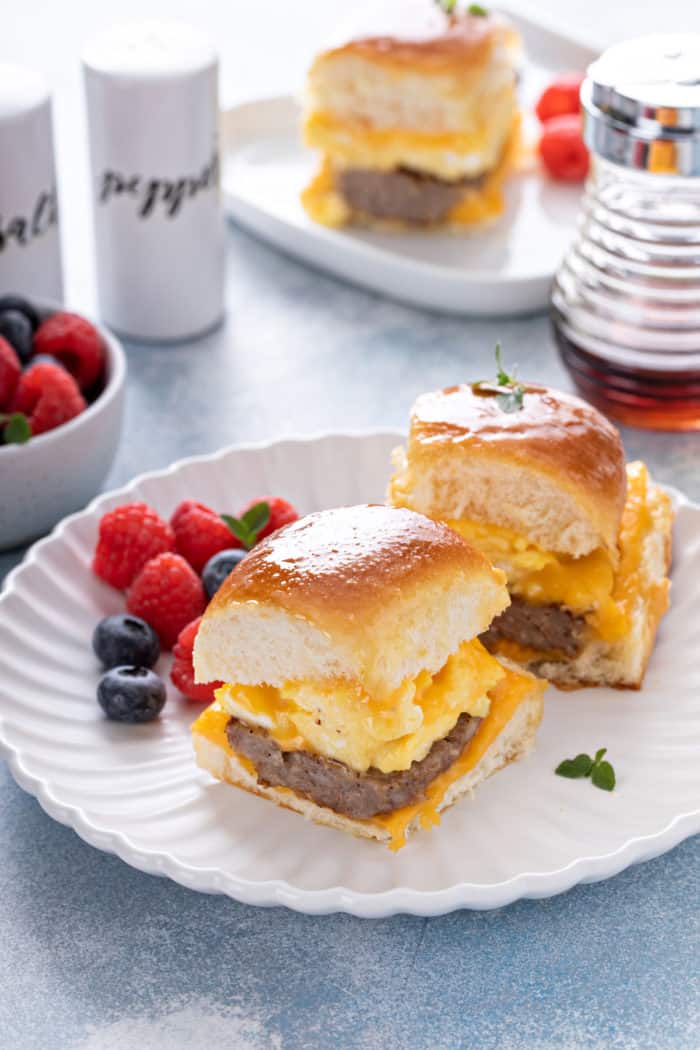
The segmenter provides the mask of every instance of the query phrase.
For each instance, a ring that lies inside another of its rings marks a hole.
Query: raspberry
[[[206,605],[206,597],[200,580],[189,564],[180,555],[168,552],[160,554],[148,561],[131,585],[127,595],[127,609],[134,615],[142,617],[156,631],[164,648],[171,648],[181,631],[194,619],[202,614]]]
[[[175,540],[171,527],[142,501],[124,505],[106,513],[100,521],[99,534],[92,565],[95,574],[116,588],[121,589],[128,587],[147,562],[157,555],[174,550]]]
[[[81,390],[89,388],[101,375],[104,364],[104,349],[101,337],[93,325],[81,316],[67,312],[56,312],[40,325],[34,336],[33,354],[47,354],[56,358],[75,379]]]
[[[170,676],[173,683],[185,696],[194,701],[209,702],[214,701],[214,691],[224,685],[220,681],[202,684],[194,682],[193,653],[194,642],[202,617],[200,616],[187,625],[180,633],[173,650],[173,663]]]
[[[569,73],[557,77],[543,92],[536,105],[536,112],[539,119],[543,124],[553,117],[569,114],[579,114],[581,109],[580,92],[584,77],[581,73]]]
[[[270,517],[266,526],[257,534],[256,543],[282,527],[297,520],[299,516],[294,507],[287,501],[279,497],[261,497],[251,501],[240,513],[239,518],[256,503],[267,502],[270,510]]]
[[[174,531],[177,552],[187,560],[199,574],[210,558],[224,549],[241,547],[240,543],[227,526],[215,512],[199,502],[188,500],[179,504],[169,521]]]
[[[550,118],[544,125],[539,144],[539,152],[544,165],[551,176],[559,180],[578,182],[586,178],[589,168],[589,154],[582,137],[580,114],[569,114]]]
[[[10,343],[0,336],[0,411],[8,408],[14,397],[20,377],[21,369],[19,358]]]
[[[86,407],[86,403],[73,377],[58,365],[47,363],[39,363],[32,366],[21,375],[11,408],[12,412],[21,412],[28,417],[33,436],[53,429],[79,415]]]

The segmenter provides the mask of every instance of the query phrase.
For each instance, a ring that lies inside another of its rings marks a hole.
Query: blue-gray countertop
[[[83,843],[74,832],[55,823],[16,785],[0,763],[0,1046],[4,1050],[171,1050],[353,1048],[544,1050],[631,1048],[697,1050],[699,1043],[698,839],[604,883],[582,886],[548,901],[525,901],[491,913],[463,912],[428,920],[404,917],[369,922],[345,916],[306,917],[279,909],[258,910],[218,897],[204,896],[139,872]],[[233,227],[229,232],[228,320],[223,328],[196,344],[159,348],[129,347],[129,388],[123,441],[107,487],[188,454],[213,450],[225,444],[331,429],[403,426],[416,393],[492,372],[494,341],[502,340],[506,360],[520,362],[521,374],[568,388],[543,316],[505,321],[471,321],[430,315],[354,290],[274,253]],[[700,436],[626,432],[627,454],[645,458],[658,477],[700,498]],[[19,553],[0,556],[0,578],[20,559]]]
[[[611,879],[544,901],[525,901],[492,913],[458,913],[431,920],[402,917],[370,922],[344,916],[306,917],[282,910],[255,910],[223,898],[203,896],[137,871],[81,842],[74,832],[51,821],[0,765],[0,1050],[410,1050],[696,1050],[700,1047],[698,926],[700,839]],[[473,322],[427,315],[343,286],[281,257],[234,229],[230,230],[227,326],[198,344],[164,348],[129,347],[130,374],[126,426],[109,487],[187,454],[213,450],[225,444],[331,429],[404,426],[411,400],[423,390],[491,373],[493,344],[500,337],[507,360],[520,362],[523,374],[568,387],[542,317],[501,322]],[[121,0],[118,9],[82,0],[50,5],[37,0],[7,0],[0,37],[0,59],[43,68],[53,82],[68,299],[76,308],[93,309],[85,133],[77,59],[85,36],[109,20],[149,14],[199,21],[213,33],[222,51],[223,97],[230,101],[286,91],[300,83],[309,55],[349,7],[338,0],[273,0],[267,5],[226,0]],[[606,42],[654,29],[700,30],[700,7],[691,0],[666,0],[662,6],[623,0],[510,0],[573,34]],[[628,454],[646,458],[659,478],[700,499],[700,435],[664,435],[625,432]],[[21,555],[0,555],[0,580]]]

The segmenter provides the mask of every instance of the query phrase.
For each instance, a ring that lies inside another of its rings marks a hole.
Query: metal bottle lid
[[[700,34],[655,34],[634,39],[612,47],[590,66],[581,93],[584,115],[584,138],[590,149],[599,156],[624,167],[665,175],[700,176]]]

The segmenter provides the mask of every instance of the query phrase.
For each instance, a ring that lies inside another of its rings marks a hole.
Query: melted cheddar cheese
[[[644,540],[652,528],[654,510],[669,498],[650,484],[644,463],[636,462],[627,466],[627,495],[618,538],[619,562],[616,568],[608,552],[601,547],[578,559],[542,549],[524,536],[509,528],[466,520],[447,520],[449,525],[477,547],[498,567],[507,573],[509,591],[533,604],[559,604],[584,617],[595,635],[608,642],[614,642],[625,636],[629,628],[631,611],[635,602],[646,589],[640,573]]]
[[[490,710],[456,762],[436,778],[427,788],[423,800],[388,814],[375,817],[372,821],[387,829],[391,835],[390,847],[394,852],[405,846],[407,830],[418,816],[422,829],[426,830],[440,823],[439,808],[449,788],[475,767],[511,720],[521,703],[533,695],[533,690],[543,688],[543,683],[504,667],[504,677],[492,692]]]
[[[218,702],[214,701],[198,717],[192,725],[191,730],[192,734],[202,736],[230,756],[234,756],[234,752],[231,746],[226,732],[226,728],[231,716]],[[251,776],[257,777],[255,766],[246,756],[236,753],[235,757]]]
[[[660,616],[668,609],[669,578],[650,582],[646,579],[642,557],[645,541],[652,531],[668,532],[673,516],[670,497],[658,487],[649,483],[648,471],[642,462],[637,461],[627,465],[627,494],[618,541],[620,559],[615,578],[612,599],[627,612],[641,596],[648,602],[653,612]]]
[[[405,128],[375,128],[359,123],[353,125],[330,114],[316,111],[307,117],[304,127],[304,136],[308,145],[324,150],[352,167],[388,170],[425,160],[425,154],[480,154],[491,144],[493,137],[491,130],[483,125],[468,132],[434,132]]]
[[[301,193],[301,202],[308,215],[316,222],[327,227],[338,228],[348,224],[352,218],[352,211],[340,191],[336,189],[333,165],[327,156],[322,159],[320,168],[310,183]]]
[[[364,128],[355,132],[345,129],[343,133],[348,138],[344,145],[325,143],[327,149],[318,172],[301,194],[302,205],[313,220],[328,227],[341,227],[362,216],[356,215],[337,188],[335,180],[335,165],[376,170],[394,170],[403,166],[427,173],[441,174],[433,171],[422,152],[444,151],[446,155],[455,155],[475,149],[484,136],[477,133],[470,135],[441,135],[393,130],[373,130]],[[467,225],[497,217],[504,209],[502,186],[505,178],[514,165],[520,146],[520,120],[516,117],[504,148],[478,186],[465,185],[463,198],[449,211],[444,222],[448,225]],[[382,225],[399,229],[408,224],[387,220]],[[321,121],[327,119],[317,115],[311,121]],[[409,148],[409,141],[415,148],[415,156]]]
[[[326,157],[322,163],[320,170],[309,185],[302,191],[301,200],[306,211],[315,222],[328,227],[337,228],[344,226],[355,220],[371,219],[375,224],[380,223],[386,230],[407,228],[411,224],[395,220],[378,220],[370,216],[366,217],[354,212],[336,186],[332,165]],[[465,188],[464,196],[448,213],[444,221],[446,225],[468,225],[497,217],[504,211],[504,199],[502,191],[503,175],[493,171],[478,188]]]
[[[216,691],[217,702],[228,714],[265,729],[283,750],[307,750],[338,760],[360,773],[372,768],[388,773],[408,769],[412,763],[425,757],[435,741],[447,735],[463,712],[482,717],[489,713],[489,693],[505,675],[501,666],[476,639],[463,643],[434,677],[426,671],[406,680],[392,693],[380,700],[369,697],[358,683],[345,679],[318,682],[298,681],[287,683],[281,688],[228,684]]]
[[[490,710],[456,762],[433,781],[426,790],[424,799],[388,814],[377,816],[367,823],[381,826],[390,833],[390,848],[396,852],[405,844],[408,829],[417,816],[423,829],[427,829],[440,823],[439,808],[449,788],[477,765],[514,715],[521,703],[533,694],[534,690],[543,688],[544,683],[504,667],[501,678],[490,694]],[[194,722],[192,732],[205,738],[233,757],[234,753],[227,736],[225,729],[231,715],[217,699]],[[235,753],[236,758],[252,776],[256,775],[254,765],[242,755]]]
[[[533,604],[553,604],[564,605],[576,614],[594,614],[599,633],[611,639],[624,635],[626,628],[624,613],[612,600],[615,573],[609,554],[601,548],[579,558],[544,550],[524,536],[509,528],[465,520],[450,520],[446,523],[484,553],[492,563],[507,573],[509,591]]]

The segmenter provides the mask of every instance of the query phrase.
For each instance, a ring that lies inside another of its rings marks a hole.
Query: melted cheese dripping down
[[[542,683],[504,667],[505,676],[491,693],[491,706],[489,714],[482,722],[474,736],[468,743],[459,758],[427,787],[424,799],[389,814],[376,817],[374,821],[387,829],[391,833],[390,849],[397,851],[405,845],[408,829],[417,817],[424,831],[440,823],[439,808],[449,788],[473,769],[478,764],[512,718],[520,704],[531,696],[534,688],[540,688]]]
[[[407,132],[391,131],[371,131],[363,129],[361,136],[366,145],[360,149],[356,141],[349,142],[347,151],[339,154],[335,146],[332,154],[325,153],[319,171],[301,195],[302,205],[313,220],[329,227],[342,227],[354,221],[367,221],[397,230],[409,228],[412,224],[394,220],[381,220],[354,212],[336,186],[335,165],[340,155],[342,166],[388,171],[404,166],[427,172],[425,157],[418,153],[412,158],[406,141]],[[519,117],[515,121],[500,159],[478,187],[465,185],[464,196],[449,212],[441,224],[457,226],[469,225],[494,218],[503,212],[504,206],[502,187],[505,178],[515,165],[520,146]],[[480,135],[459,136],[453,135],[419,135],[412,132],[408,138],[416,140],[416,149],[444,151],[446,156],[478,150],[483,143]],[[375,155],[375,139],[381,143],[380,156]]]
[[[249,724],[260,726],[285,750],[302,749],[336,759],[361,773],[373,768],[387,773],[408,769],[412,763],[425,757],[435,741],[447,735],[463,712],[482,718],[489,711],[488,693],[504,676],[503,668],[484,648],[477,639],[463,643],[438,673],[432,676],[426,671],[404,681],[399,688],[381,700],[369,697],[358,683],[347,680],[290,682],[281,688],[227,684],[216,692],[217,699],[227,712]]]
[[[427,787],[424,799],[388,814],[375,817],[366,823],[380,826],[388,831],[391,837],[388,847],[395,852],[405,846],[408,829],[417,817],[424,830],[440,823],[439,808],[449,788],[478,764],[512,718],[520,704],[532,695],[533,688],[541,688],[543,684],[527,676],[503,667],[503,676],[490,694],[490,710],[460,756],[450,768],[442,773]],[[229,755],[235,755],[225,731],[230,715],[218,699],[202,713],[192,726],[193,734],[202,736]],[[246,758],[235,752],[236,758],[252,776],[256,776],[255,766]],[[278,791],[290,791],[279,787]]]
[[[609,642],[620,640],[629,630],[631,613],[635,603],[644,593],[644,583],[640,574],[644,538],[652,528],[654,511],[667,497],[656,488],[649,485],[648,471],[642,462],[628,464],[627,496],[618,538],[619,562],[616,570],[609,555],[602,547],[578,558],[544,550],[514,530],[490,524],[465,520],[447,520],[449,525],[477,547],[497,566],[507,573],[509,591],[533,604],[559,604],[584,617],[595,636]]]
[[[491,144],[492,132],[488,127],[476,128],[468,132],[430,132],[398,128],[372,128],[360,123],[353,125],[322,112],[315,112],[306,119],[303,135],[308,145],[322,150],[348,166],[365,167],[386,171],[413,164],[425,168],[426,155],[444,154],[446,160],[451,156],[474,154],[476,158]],[[434,174],[449,177],[451,173],[438,169]]]

